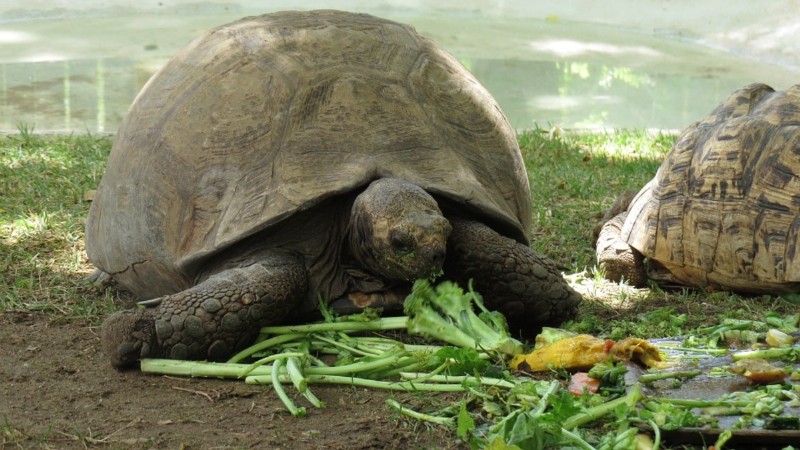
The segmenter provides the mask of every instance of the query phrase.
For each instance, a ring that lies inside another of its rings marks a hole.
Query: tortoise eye
[[[397,230],[392,230],[390,237],[390,243],[393,248],[397,251],[403,253],[411,253],[414,249],[414,244],[413,240],[410,235],[404,232]]]

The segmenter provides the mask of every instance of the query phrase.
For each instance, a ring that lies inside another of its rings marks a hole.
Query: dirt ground
[[[144,375],[137,371],[120,372],[113,369],[101,351],[97,328],[80,321],[56,323],[37,313],[4,312],[0,314],[0,448],[156,448],[209,449],[213,448],[308,449],[371,449],[462,448],[453,432],[416,425],[392,412],[385,404],[388,393],[360,388],[315,386],[314,391],[328,406],[324,409],[309,408],[307,417],[293,418],[287,414],[274,393],[267,389],[230,380],[206,380]],[[396,396],[410,407],[428,400],[406,394]]]

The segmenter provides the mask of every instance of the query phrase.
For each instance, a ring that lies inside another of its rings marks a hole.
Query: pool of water
[[[474,12],[426,11],[392,8],[364,10],[377,15],[411,24],[454,54],[496,97],[512,125],[518,129],[557,126],[568,128],[640,128],[681,129],[702,117],[735,88],[754,81],[766,82],[781,90],[800,80],[798,70],[755,62],[701,46],[673,34],[641,33],[628,29],[551,19],[518,18]],[[43,132],[114,132],[139,88],[179,48],[210,27],[264,11],[214,5],[157,14],[118,10],[87,15],[0,18],[0,131],[14,131],[21,125]]]

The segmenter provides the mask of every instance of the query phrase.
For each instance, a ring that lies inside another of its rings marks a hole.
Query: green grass
[[[674,140],[674,136],[634,131],[621,131],[604,134],[585,134],[536,129],[521,135],[519,139],[530,178],[533,206],[533,245],[536,250],[553,258],[567,274],[568,278],[586,297],[579,319],[568,326],[576,330],[613,337],[632,335],[643,337],[660,337],[690,332],[697,327],[717,322],[720,317],[756,318],[771,310],[782,312],[797,311],[798,306],[780,298],[765,296],[746,298],[721,292],[711,293],[689,290],[666,292],[656,288],[641,290],[606,282],[593,273],[594,261],[591,233],[603,210],[624,190],[640,187],[651,178]],[[110,147],[109,138],[88,136],[42,137],[23,127],[18,135],[0,137],[0,311],[40,311],[54,320],[84,319],[95,323],[115,308],[115,297],[126,294],[114,291],[99,293],[81,281],[92,269],[84,254],[83,229],[91,195],[101,177]]]
[[[98,294],[80,281],[92,270],[83,251],[83,230],[89,204],[85,199],[97,185],[102,174],[110,148],[109,139],[88,136],[43,138],[32,135],[24,127],[19,136],[5,136],[0,142],[0,269],[0,310],[41,311],[52,313],[54,319],[97,318],[114,306],[109,294]]]
[[[651,136],[644,132],[623,131],[607,134],[580,134],[536,129],[523,134],[519,138],[530,181],[533,210],[533,226],[532,245],[534,249],[551,257],[567,272],[576,272],[594,265],[594,251],[591,240],[592,229],[599,220],[603,210],[609,207],[620,193],[628,189],[639,189],[654,175],[663,157],[675,138],[668,135]]]

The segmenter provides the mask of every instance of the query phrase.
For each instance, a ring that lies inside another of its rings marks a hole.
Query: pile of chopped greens
[[[700,358],[729,351],[719,347],[731,339],[747,343],[769,342],[772,347],[733,353],[733,359],[764,358],[783,361],[788,380],[765,385],[710,400],[671,398],[645,395],[651,384],[668,380],[675,383],[701,374],[699,370],[656,369],[631,379],[626,364],[609,359],[593,366],[585,376],[600,382],[597,391],[572,392],[564,386],[569,373],[554,370],[538,378],[508,368],[509,357],[523,353],[523,344],[509,335],[502,315],[485,309],[480,296],[469,287],[466,293],[454,283],[444,282],[434,287],[426,280],[417,281],[405,303],[405,316],[381,318],[374,310],[351,316],[335,317],[323,308],[326,320],[320,323],[263,328],[257,342],[224,363],[145,359],[141,366],[143,372],[200,377],[222,377],[243,379],[248,383],[271,386],[293,416],[306,415],[308,406],[298,406],[286,390],[295,389],[310,407],[325,407],[312,391],[314,384],[339,384],[400,391],[463,392],[463,396],[448,407],[435,411],[415,411],[390,398],[387,405],[405,416],[449,428],[471,448],[508,449],[656,449],[661,447],[661,431],[692,427],[718,427],[717,417],[730,414],[740,417],[731,429],[753,427],[800,430],[796,413],[786,413],[800,407],[799,347],[794,345],[791,333],[796,333],[800,316],[771,317],[768,322],[728,321],[664,349],[670,359]],[[402,330],[428,339],[426,344],[412,344],[386,336],[388,330]],[[729,430],[719,436],[714,449],[721,450],[732,434]],[[548,343],[562,338],[548,335]]]

